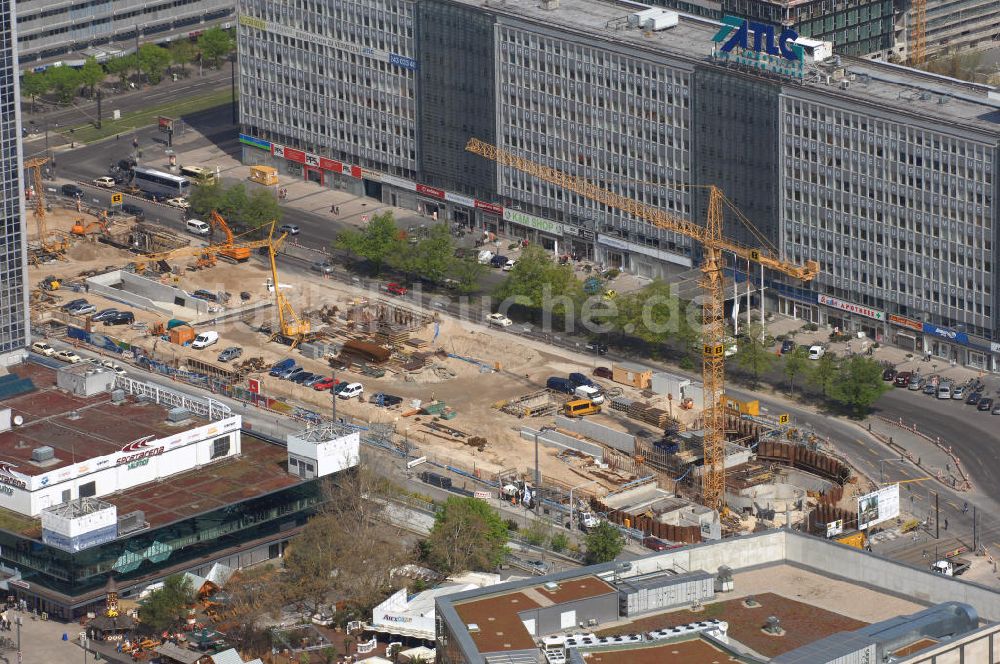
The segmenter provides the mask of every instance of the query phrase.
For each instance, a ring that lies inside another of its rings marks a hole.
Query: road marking
[[[947,505],[951,506],[953,509],[957,510],[961,509],[955,503],[950,500],[946,500]]]

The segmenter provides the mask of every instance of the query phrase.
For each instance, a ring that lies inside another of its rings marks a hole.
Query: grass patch
[[[85,143],[89,143],[113,135],[127,132],[154,124],[160,115],[178,119],[183,116],[230,103],[232,98],[230,88],[199,95],[123,114],[119,120],[104,119],[100,130],[91,123],[75,126],[72,135],[68,129],[61,133],[68,140]]]
[[[0,529],[22,534],[37,528],[40,536],[40,522],[35,519],[4,509],[0,509]]]

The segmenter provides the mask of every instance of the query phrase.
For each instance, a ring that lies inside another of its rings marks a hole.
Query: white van
[[[203,349],[218,342],[219,336],[217,332],[213,331],[207,331],[199,334],[192,342],[191,347],[197,349]]]
[[[600,388],[590,385],[581,385],[575,388],[574,393],[578,398],[590,400],[593,404],[598,405],[604,403],[605,398],[603,392]]]
[[[206,236],[211,234],[212,230],[210,225],[203,221],[196,219],[188,219],[185,226],[190,233],[201,236]]]
[[[363,387],[361,383],[351,383],[344,388],[343,390],[339,392],[337,396],[342,399],[348,399],[357,397],[361,400],[363,393]]]
[[[478,255],[478,260],[477,258],[479,264],[489,265],[492,260],[494,256],[493,252],[489,250],[482,250]]]
[[[814,345],[809,348],[808,359],[813,360],[817,360],[825,355],[825,348],[820,345]]]

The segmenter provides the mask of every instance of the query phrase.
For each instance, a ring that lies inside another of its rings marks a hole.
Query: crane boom
[[[274,225],[272,221],[271,228],[267,242],[269,260],[272,273],[272,281],[278,313],[280,332],[282,336],[292,340],[293,348],[309,335],[311,328],[309,321],[300,319],[286,296],[281,292],[276,261],[276,253],[287,236],[285,232],[278,240],[273,239]]]
[[[702,323],[704,406],[703,417],[705,429],[702,497],[705,505],[720,510],[725,508],[725,412],[723,403],[725,343],[723,271],[723,251],[731,252],[744,259],[757,262],[771,269],[804,281],[814,279],[820,267],[816,261],[806,261],[803,266],[785,261],[767,249],[752,248],[724,238],[722,232],[724,196],[716,186],[709,187],[709,200],[706,224],[700,225],[609,190],[586,180],[524,158],[473,137],[467,143],[466,150],[573,192],[583,197],[633,215],[661,228],[677,233],[700,243],[704,251],[702,286],[707,294],[702,311]]]

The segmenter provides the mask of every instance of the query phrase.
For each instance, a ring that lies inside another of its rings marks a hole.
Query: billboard
[[[899,494],[899,484],[893,484],[868,494],[863,495],[858,498],[858,529],[862,530],[877,524],[897,517],[900,513]]]

